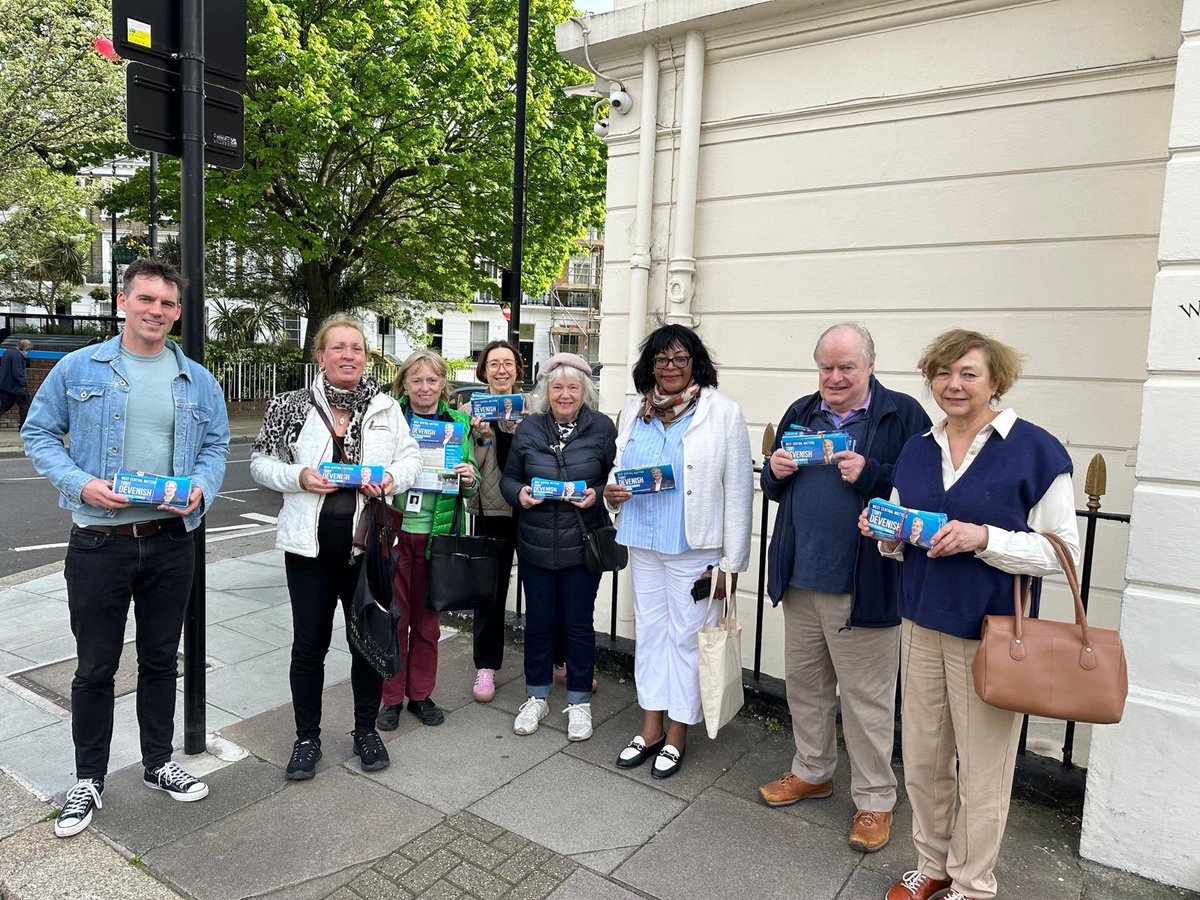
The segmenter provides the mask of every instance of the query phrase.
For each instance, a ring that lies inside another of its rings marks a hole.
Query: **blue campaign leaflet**
[[[614,475],[617,484],[634,494],[656,493],[675,489],[675,480],[672,465],[663,465],[617,470]]]
[[[412,489],[416,491],[442,493],[459,493],[459,478],[453,471],[453,467],[462,461],[462,450],[466,429],[461,422],[434,420],[414,416],[410,424],[411,434],[419,444],[424,471]]]
[[[524,398],[518,394],[494,395],[483,393],[474,393],[471,398],[471,415],[486,421],[509,420],[519,420],[523,418]]]
[[[113,492],[125,498],[131,503],[151,505],[164,505],[182,509],[187,507],[191,490],[191,478],[183,476],[163,476],[137,471],[122,469],[118,470],[113,481]]]
[[[582,502],[587,485],[585,481],[558,481],[534,477],[531,483],[531,493],[534,498],[543,499],[569,500],[573,502]]]
[[[832,455],[842,451],[855,449],[855,442],[852,436],[843,431],[825,432],[812,432],[790,429],[781,436],[781,446],[799,465],[826,465],[836,463]]]
[[[366,466],[326,462],[321,462],[318,467],[318,474],[332,484],[348,487],[360,487],[366,485],[381,485],[384,477],[384,466]]]
[[[867,511],[869,528],[875,536],[891,540],[899,540],[928,549],[932,537],[948,520],[947,514],[910,509],[880,498],[874,498],[868,504]]]

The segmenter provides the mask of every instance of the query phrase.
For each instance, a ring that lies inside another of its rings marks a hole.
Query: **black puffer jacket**
[[[616,427],[609,418],[585,406],[579,412],[576,429],[562,450],[565,472],[559,467],[554,449],[558,442],[558,431],[548,414],[535,414],[523,421],[516,430],[501,482],[503,496],[515,509],[520,509],[519,491],[536,477],[572,481],[583,480],[598,493],[602,493],[615,458]],[[577,515],[571,504],[564,501],[548,500],[527,510],[522,509],[519,517],[517,551],[522,560],[540,567],[556,570],[583,564],[582,536]],[[601,496],[594,506],[579,511],[588,529],[610,523]]]

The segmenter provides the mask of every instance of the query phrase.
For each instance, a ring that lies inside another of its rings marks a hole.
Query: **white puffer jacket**
[[[288,463],[272,455],[256,451],[251,456],[251,475],[258,484],[283,494],[283,505],[278,518],[276,548],[313,559],[318,555],[317,526],[324,497],[304,490],[300,487],[300,473],[305,467],[315,469],[323,461],[332,461],[333,443],[330,433],[315,409],[311,408],[292,448],[295,463]],[[383,465],[392,479],[390,494],[405,493],[421,475],[422,463],[418,444],[412,437],[399,404],[388,395],[380,394],[371,399],[364,419],[361,463],[365,465]],[[331,414],[323,390],[315,392],[315,401]],[[365,505],[365,494],[357,494],[355,524]]]
[[[752,521],[753,491],[753,462],[746,423],[738,404],[709,386],[701,390],[694,415],[683,438],[683,456],[686,469],[686,494],[684,500],[685,530],[688,547],[692,549],[720,549],[732,572],[743,572],[748,570]],[[641,396],[628,401],[620,416],[615,470],[622,468],[622,456],[642,401]],[[615,482],[615,476],[610,475],[609,482]]]

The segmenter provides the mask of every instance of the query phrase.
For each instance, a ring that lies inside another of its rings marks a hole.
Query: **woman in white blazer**
[[[362,557],[352,558],[352,538],[367,497],[403,493],[417,480],[422,467],[419,449],[396,402],[365,371],[367,356],[365,336],[357,323],[346,315],[335,315],[322,324],[314,343],[319,373],[311,387],[284,393],[271,400],[251,458],[251,476],[260,484],[283,495],[276,544],[283,551],[293,619],[293,641],[289,674],[297,736],[285,776],[292,781],[312,778],[321,755],[320,720],[325,657],[330,645],[335,610],[340,600],[345,612],[354,595]],[[383,769],[390,761],[375,727],[383,680],[352,646],[351,681],[355,705],[354,747],[364,770]],[[339,487],[318,474],[321,462],[385,467],[382,485],[370,484],[359,489]]]
[[[634,385],[641,395],[628,403],[620,416],[615,469],[673,469],[673,487],[664,476],[663,490],[632,494],[611,479],[604,492],[609,509],[619,511],[617,540],[630,548],[636,633],[635,680],[644,717],[643,728],[618,755],[617,766],[631,769],[654,755],[653,776],[666,779],[679,769],[684,754],[688,726],[702,721],[698,668],[698,633],[705,622],[707,603],[693,601],[693,586],[724,559],[733,573],[747,570],[752,516],[753,464],[745,420],[737,404],[717,391],[717,373],[707,349],[692,329],[668,324],[654,331],[645,341],[633,370]],[[717,597],[725,597],[724,575],[718,574]]]

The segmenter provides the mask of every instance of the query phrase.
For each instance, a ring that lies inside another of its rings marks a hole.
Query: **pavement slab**
[[[0,742],[60,721],[60,717],[49,712],[0,684]]]
[[[251,589],[263,587],[276,587],[287,582],[282,565],[250,561],[251,557],[227,560],[222,560],[220,565],[215,565],[208,568],[206,574],[206,586],[209,591],[236,591],[244,593]]]
[[[697,897],[741,897],[817,900],[832,900],[851,876],[860,854],[830,848],[831,836],[828,830],[786,817],[774,816],[769,808],[732,796],[715,788],[704,793],[652,840],[615,871],[617,879],[663,900],[693,900]]]
[[[448,714],[444,724],[437,727],[422,727],[388,744],[392,762],[389,768],[366,775],[427,805],[449,814],[466,808],[564,748],[568,744],[564,734],[544,728],[528,736],[515,735],[509,715],[476,703]],[[347,767],[358,767],[353,760]]]
[[[455,633],[449,637],[444,637],[439,643],[437,680],[433,696],[440,707],[447,711],[457,710],[475,702],[472,691],[476,673],[473,657],[473,639],[470,633]],[[508,667],[495,671],[495,682],[499,692],[506,684],[523,679],[519,656],[515,658],[511,647],[509,651]],[[489,705],[496,706],[494,701]]]
[[[27,657],[12,653],[0,650],[0,676],[6,676],[11,673],[23,670],[30,667],[35,662]]]
[[[111,774],[106,778],[104,796],[105,806],[95,817],[95,827],[133,855],[140,855],[176,840],[283,789],[285,782],[277,767],[251,757],[218,769],[203,777],[211,791],[204,800],[188,803],[176,802],[161,792],[147,789],[143,783],[143,768],[139,763]],[[187,767],[187,758],[181,762]]]
[[[24,583],[21,587],[27,591],[40,594],[49,594],[59,591],[65,590],[66,586],[65,574],[61,570],[43,575]]]
[[[8,775],[0,773],[0,839],[7,837],[30,825],[40,822],[53,811],[49,805],[39,801],[23,787]]]
[[[66,604],[47,598],[41,598],[28,602],[22,602],[0,615],[0,649],[18,653],[23,648],[71,634],[68,610]]]
[[[282,647],[273,651],[210,671],[207,677],[207,698],[210,703],[228,711],[239,718],[248,718],[290,702],[291,698],[289,675],[291,652],[290,647]],[[350,671],[350,655],[345,651],[331,648],[325,659],[325,684],[334,684],[348,679]]]
[[[591,698],[593,728],[600,726],[618,714],[636,705],[636,689],[631,681],[605,678]],[[498,689],[492,705],[505,710],[514,716],[527,698],[523,673]],[[566,732],[567,718],[562,711],[567,707],[566,686],[555,684],[549,699],[550,713],[542,722],[543,726]],[[621,746],[628,742],[628,736]]]
[[[283,790],[147,854],[144,861],[169,882],[197,900],[232,900],[264,894],[345,870],[348,866],[384,857],[441,820],[439,813],[368,780],[335,768],[308,782],[289,783]]]
[[[269,604],[232,591],[217,591],[210,588],[206,593],[205,616],[208,625],[223,623],[270,608]]]
[[[206,656],[227,665],[244,661],[278,649],[276,645],[228,628],[220,624],[211,624],[206,629]]]
[[[573,874],[558,888],[548,896],[553,900],[640,900],[640,896],[591,872],[581,869]]]
[[[47,822],[24,829],[0,842],[0,896],[8,900],[119,900],[174,900],[179,896],[139,866],[132,864],[93,832],[86,831],[67,840],[55,838],[52,823]]]
[[[631,852],[645,842],[685,808],[684,802],[584,761],[560,754],[548,759],[471,807],[475,814],[563,855],[628,848]]]

